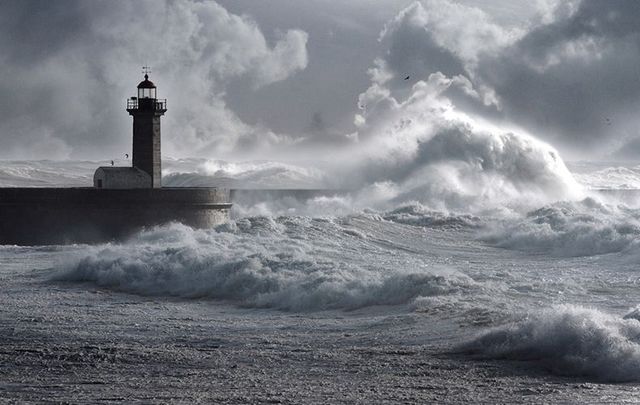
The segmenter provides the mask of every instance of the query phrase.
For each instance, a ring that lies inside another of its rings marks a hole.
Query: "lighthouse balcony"
[[[153,110],[161,112],[166,112],[166,99],[139,98],[134,97],[127,99],[127,111],[148,110]]]

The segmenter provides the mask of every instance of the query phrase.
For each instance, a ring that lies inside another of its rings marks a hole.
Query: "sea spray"
[[[371,208],[381,210],[389,210],[404,204],[417,202],[437,211],[477,214],[503,207],[520,212],[560,200],[577,200],[585,197],[583,191],[568,170],[558,152],[552,147],[528,134],[509,130],[481,122],[459,110],[450,99],[447,92],[458,84],[457,80],[438,73],[416,83],[405,100],[396,100],[378,82],[361,96],[361,101],[369,107],[357,121],[359,142],[349,150],[340,153],[345,163],[335,165],[332,175],[328,176],[334,183],[334,187],[352,190],[351,197],[352,209]]]
[[[493,328],[458,347],[464,352],[485,358],[527,361],[544,367],[555,374],[569,376],[586,377],[608,382],[640,381],[640,322],[635,319],[623,319],[592,309],[568,305],[563,305],[540,311],[513,323]]]

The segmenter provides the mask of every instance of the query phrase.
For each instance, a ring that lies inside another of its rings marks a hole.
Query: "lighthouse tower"
[[[103,166],[98,168],[94,175],[94,187],[110,189],[161,188],[161,133],[160,118],[166,111],[166,99],[157,99],[156,86],[148,78],[149,69],[145,67],[143,71],[145,73],[144,80],[137,87],[138,95],[127,99],[127,111],[133,118],[133,167],[113,167],[115,162],[111,161],[111,166]]]
[[[138,95],[129,99],[127,103],[127,111],[133,118],[133,167],[139,169],[148,174],[151,178],[151,188],[161,188],[161,129],[160,118],[166,111],[166,100],[157,99],[156,93],[157,89],[154,83],[149,80],[146,72],[143,80],[137,87],[138,91]]]

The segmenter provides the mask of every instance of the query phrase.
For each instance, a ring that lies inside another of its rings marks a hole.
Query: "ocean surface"
[[[220,186],[251,189],[332,189],[327,193],[259,194],[235,202],[233,220],[213,229],[195,230],[178,223],[144,230],[128,240],[98,245],[40,246],[0,246],[0,398],[9,401],[116,402],[349,403],[456,402],[636,402],[640,394],[640,182],[640,164],[577,162],[558,166],[555,155],[544,155],[545,168],[535,159],[515,173],[494,162],[483,177],[461,182],[470,175],[456,165],[428,167],[447,182],[437,183],[432,173],[416,185],[421,169],[412,169],[411,176],[335,183],[336,174],[321,163],[311,168],[292,163],[165,159],[165,186]],[[100,162],[0,161],[0,187],[87,186]]]

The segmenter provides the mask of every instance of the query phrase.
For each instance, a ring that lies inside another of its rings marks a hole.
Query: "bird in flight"
[[[404,79],[405,81],[409,79],[410,77],[411,76],[406,76]]]

